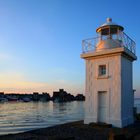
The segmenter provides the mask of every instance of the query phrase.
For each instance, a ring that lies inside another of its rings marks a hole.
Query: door
[[[107,110],[107,92],[105,91],[99,91],[98,94],[98,121],[101,122],[106,122]]]

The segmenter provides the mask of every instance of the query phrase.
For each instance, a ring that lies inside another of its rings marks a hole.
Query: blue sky
[[[85,62],[80,58],[80,54],[82,51],[82,40],[91,37],[96,37],[96,28],[105,22],[107,17],[111,17],[115,23],[122,25],[125,29],[125,31],[137,44],[136,49],[138,60],[134,64],[134,87],[137,91],[137,96],[140,91],[139,82],[140,84],[140,60],[139,62],[140,54],[140,48],[139,50],[140,42],[139,35],[140,31],[139,27],[140,23],[140,7],[139,9],[140,2],[137,0],[70,0],[0,0],[0,90],[7,92],[31,92],[35,91],[44,92],[44,91],[52,93],[53,90],[58,90],[59,88],[63,88],[69,92],[75,94],[84,92],[85,76]]]

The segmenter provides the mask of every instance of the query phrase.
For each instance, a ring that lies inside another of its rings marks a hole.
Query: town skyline
[[[73,94],[84,93],[85,77],[85,72],[84,61],[79,57],[82,52],[82,40],[88,38],[97,36],[96,31],[97,27],[104,23],[107,17],[111,17],[114,22],[124,27],[124,31],[136,42],[136,54],[138,59],[133,66],[133,81],[134,89],[136,89],[136,96],[140,98],[140,89],[139,85],[140,81],[140,74],[139,76],[140,64],[139,60],[140,54],[140,48],[139,31],[138,29],[140,21],[140,17],[137,16],[140,11],[139,6],[140,2],[136,0],[132,1],[119,1],[121,0],[115,1],[108,0],[100,2],[101,1],[83,0],[66,0],[68,1],[62,0],[59,1],[55,0],[23,0],[0,0],[0,75],[0,91],[3,91],[7,93],[22,93],[43,92],[47,92],[51,93],[55,90],[62,88]]]

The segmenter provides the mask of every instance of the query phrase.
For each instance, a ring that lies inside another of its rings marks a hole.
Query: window
[[[99,76],[105,76],[106,74],[106,65],[100,65],[99,68]]]

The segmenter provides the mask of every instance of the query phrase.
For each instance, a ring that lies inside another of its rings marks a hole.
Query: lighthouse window
[[[100,65],[99,68],[99,76],[107,75],[106,74],[106,65]]]

